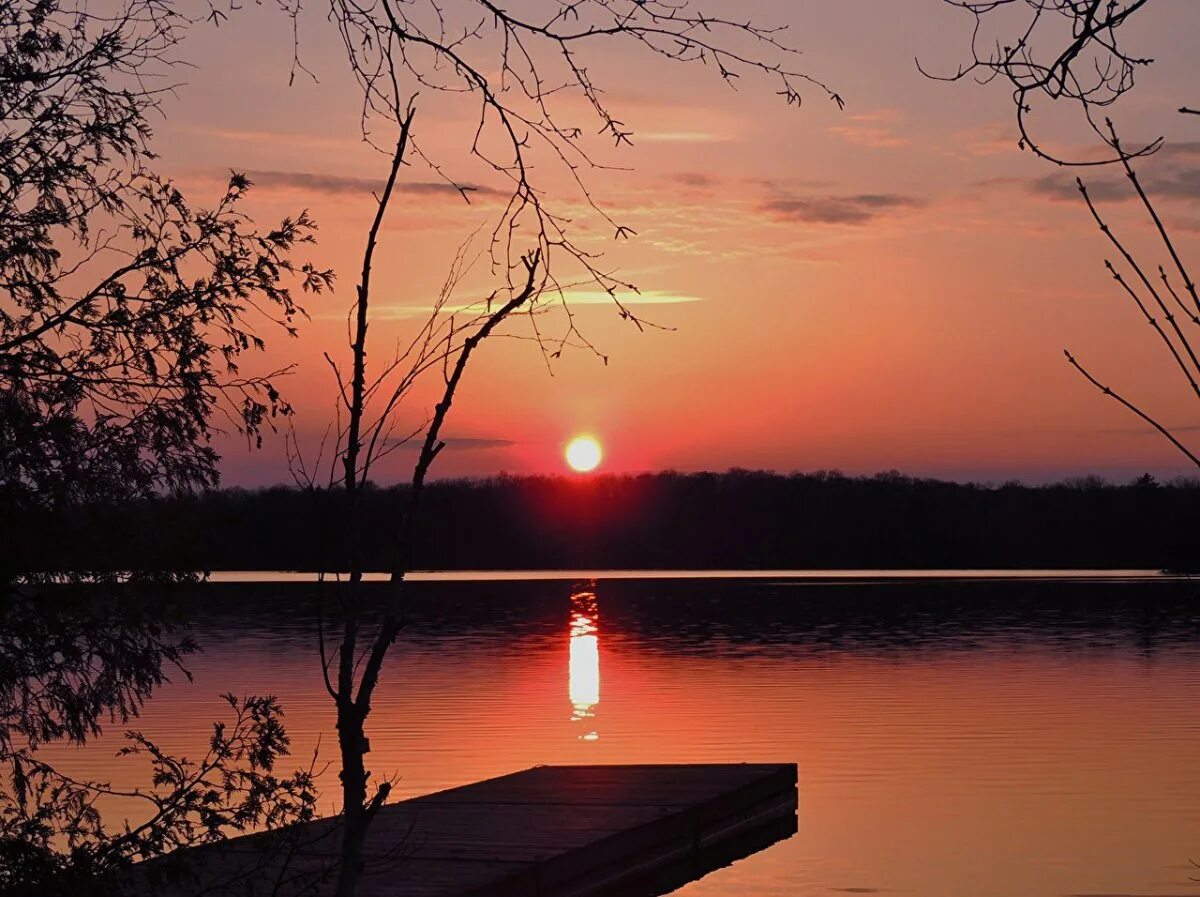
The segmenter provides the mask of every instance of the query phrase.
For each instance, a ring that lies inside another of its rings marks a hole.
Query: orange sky
[[[446,431],[458,441],[438,460],[437,475],[562,471],[561,447],[576,431],[594,432],[606,446],[605,470],[764,468],[864,472],[888,469],[961,479],[1040,479],[1094,471],[1123,479],[1149,469],[1167,475],[1188,471],[1174,450],[1087,386],[1062,360],[1064,346],[1171,426],[1195,423],[1195,404],[1102,266],[1106,246],[1069,190],[1072,176],[1016,150],[1011,104],[1003,87],[932,83],[917,72],[913,59],[948,71],[962,58],[970,23],[941,2],[753,0],[738,7],[759,19],[789,23],[805,69],[831,84],[848,102],[843,112],[814,91],[800,111],[783,106],[770,83],[747,78],[739,93],[727,90],[711,72],[650,61],[634,47],[614,45],[591,60],[612,107],[633,128],[635,146],[614,153],[597,143],[601,159],[636,170],[592,173],[589,181],[600,201],[639,236],[618,245],[565,188],[560,205],[578,217],[578,232],[646,293],[638,313],[673,330],[639,333],[602,303],[578,305],[581,327],[610,363],[585,352],[568,353],[551,368],[529,342],[507,339],[489,343],[469,372]],[[194,68],[158,130],[164,170],[180,179],[197,202],[215,194],[227,169],[245,170],[257,182],[250,209],[264,221],[309,206],[322,227],[315,259],[338,270],[341,288],[307,303],[312,318],[296,341],[275,338],[268,361],[299,365],[285,386],[302,439],[315,439],[332,415],[333,384],[321,352],[346,358],[344,320],[372,207],[369,186],[382,178],[386,161],[361,144],[357,93],[321,14],[301,20],[302,54],[320,83],[301,77],[288,87],[291,33],[276,10],[248,5],[221,29],[199,28],[183,49]],[[1196,247],[1200,123],[1172,112],[1185,101],[1200,102],[1200,75],[1190,43],[1199,15],[1189,0],[1159,0],[1126,33],[1131,51],[1157,59],[1116,113],[1126,136],[1166,135],[1169,149],[1143,166],[1185,250]],[[416,324],[413,310],[430,304],[461,241],[498,211],[484,191],[470,207],[450,194],[409,187],[385,227],[376,284],[375,358]],[[466,181],[489,183],[465,155],[465,112],[434,95],[418,99],[417,134]],[[224,444],[226,484],[288,481],[281,439],[256,452]],[[1113,201],[1109,215],[1136,242],[1149,237],[1132,203]],[[1052,123],[1073,113],[1045,108],[1049,134],[1069,146],[1086,135]],[[404,414],[415,424],[432,401],[422,393]],[[400,477],[406,457],[397,452],[378,478]],[[409,185],[433,181],[428,169],[404,172]]]

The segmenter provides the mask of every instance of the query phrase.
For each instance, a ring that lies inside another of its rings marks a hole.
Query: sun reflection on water
[[[578,737],[583,740],[596,740],[599,736],[595,726],[595,709],[600,699],[599,647],[598,642],[598,612],[596,594],[592,589],[579,589],[571,594],[571,612],[569,632],[569,655],[568,686],[569,698],[573,707],[572,721],[586,724],[588,731]]]

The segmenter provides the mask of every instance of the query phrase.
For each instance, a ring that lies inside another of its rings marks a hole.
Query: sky
[[[605,447],[601,471],[764,469],[864,473],[889,470],[961,480],[1045,480],[1095,473],[1120,481],[1149,470],[1163,477],[1189,473],[1185,458],[1126,411],[1090,387],[1063,359],[1067,347],[1096,374],[1186,437],[1200,437],[1194,397],[1102,266],[1109,249],[1073,190],[1074,175],[1018,149],[1012,102],[1004,86],[930,81],[916,67],[952,72],[968,53],[971,20],[939,0],[748,0],[737,9],[759,22],[787,24],[802,67],[845,98],[843,111],[813,88],[799,109],[785,105],[772,82],[747,74],[732,91],[710,69],[666,63],[631,43],[600,46],[586,60],[612,111],[633,131],[632,146],[616,149],[598,137],[588,146],[607,167],[584,174],[600,206],[637,235],[619,242],[550,159],[537,169],[579,240],[643,292],[630,307],[659,327],[638,330],[596,295],[576,295],[576,324],[597,351],[571,350],[552,360],[527,338],[528,321],[516,321],[473,359],[446,426],[448,445],[433,473],[440,477],[562,472],[562,448],[576,433],[593,433]],[[386,175],[387,160],[361,140],[359,91],[322,9],[304,10],[299,21],[300,54],[307,69],[289,82],[294,41],[290,23],[273,5],[246,5],[220,27],[198,26],[181,51],[191,66],[156,131],[162,166],[197,203],[217,196],[230,168],[245,172],[255,184],[245,208],[264,223],[307,207],[321,226],[311,260],[338,271],[337,291],[305,300],[309,316],[296,340],[263,328],[271,348],[255,367],[296,366],[282,388],[297,410],[292,425],[310,460],[335,414],[336,385],[324,354],[347,364],[346,320],[373,206],[370,190]],[[420,163],[406,168],[378,250],[370,359],[379,361],[418,326],[464,241],[478,231],[467,257],[484,250],[504,186],[469,156],[472,114],[460,101],[427,91],[417,95],[415,129],[421,146],[455,178],[481,187],[469,205]],[[1129,50],[1155,60],[1112,113],[1128,141],[1164,135],[1167,148],[1141,166],[1185,255],[1196,250],[1200,119],[1174,113],[1182,103],[1200,104],[1200,74],[1191,44],[1200,12],[1190,0],[1156,0],[1124,32]],[[283,438],[276,436],[254,451],[235,439],[220,440],[226,486],[290,482]],[[1113,171],[1085,172],[1106,214],[1132,244],[1157,252],[1146,224]],[[1088,154],[1095,145],[1072,109],[1040,104],[1034,110],[1048,140],[1065,150]],[[401,429],[427,418],[437,383],[431,380],[401,409]],[[496,285],[483,257],[462,284],[464,304]],[[404,479],[416,453],[400,448],[376,471],[380,481]],[[560,108],[595,130],[581,105],[567,97]]]

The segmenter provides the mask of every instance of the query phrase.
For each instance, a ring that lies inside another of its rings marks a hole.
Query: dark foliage
[[[55,523],[98,501],[117,504],[169,491],[216,485],[218,458],[209,439],[223,422],[255,441],[274,416],[289,412],[272,375],[242,374],[239,356],[264,346],[255,325],[272,320],[289,332],[300,310],[289,284],[314,292],[328,286],[331,274],[292,259],[297,246],[312,241],[315,225],[305,212],[262,232],[238,209],[250,183],[235,173],[213,209],[192,207],[171,181],[154,172],[150,120],[169,91],[174,51],[192,21],[163,0],[125,0],[97,5],[75,0],[17,0],[0,4],[0,894],[117,894],[130,863],[249,829],[311,818],[315,801],[310,770],[279,777],[273,767],[289,746],[274,697],[228,697],[231,720],[215,723],[206,755],[191,760],[168,754],[140,732],[128,731],[126,753],[139,755],[152,771],[147,785],[120,796],[145,805],[144,817],[114,824],[100,812],[105,799],[117,795],[105,783],[76,780],[43,761],[46,742],[80,745],[110,725],[127,725],[169,675],[187,675],[181,663],[194,646],[164,611],[161,591],[149,603],[107,589],[113,580],[189,581],[195,573],[138,562],[136,574],[30,561],[27,553],[64,545]]]
[[[124,0],[102,12],[71,0],[21,0],[0,4],[0,523],[7,536],[31,509],[94,500],[118,500],[166,489],[213,485],[218,457],[209,442],[218,414],[253,440],[274,414],[288,412],[270,375],[243,375],[237,357],[264,344],[254,331],[255,318],[275,320],[286,328],[301,311],[287,285],[293,276],[306,291],[327,287],[330,275],[290,258],[297,245],[311,241],[315,225],[305,212],[261,233],[237,208],[250,184],[237,174],[212,210],[192,207],[172,182],[151,171],[150,118],[169,86],[171,55],[190,22],[161,0]],[[0,580],[10,578],[13,546],[6,536],[0,558]]]
[[[76,744],[99,734],[105,722],[125,724],[135,717],[153,689],[169,680],[172,674],[187,677],[182,661],[197,648],[159,600],[153,608],[133,594],[119,599],[78,592],[57,596],[54,600],[8,597],[0,605],[0,752],[9,752],[21,745],[35,750],[41,744],[63,739]]]
[[[111,895],[124,893],[132,862],[168,855],[173,849],[220,841],[232,834],[310,820],[316,814],[312,767],[279,776],[275,764],[289,752],[282,711],[274,697],[227,697],[231,719],[214,723],[206,754],[194,759],[172,756],[141,732],[128,730],[120,754],[141,758],[152,770],[147,786],[119,793],[104,783],[74,779],[41,760],[38,748],[55,740],[77,745],[101,734],[107,725],[125,726],[135,719],[155,688],[174,677],[187,677],[182,661],[196,648],[159,594],[141,595],[132,590],[118,598],[98,598],[94,587],[76,587],[53,596],[0,598],[0,843],[0,895]],[[102,802],[115,795],[145,805],[144,815],[115,825],[102,814]],[[178,878],[189,873],[185,855],[155,868],[157,873]]]

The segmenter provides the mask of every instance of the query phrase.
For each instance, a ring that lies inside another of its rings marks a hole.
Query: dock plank
[[[661,894],[796,832],[797,770],[795,764],[701,764],[689,765],[541,766],[385,806],[371,826],[364,852],[366,867],[358,897],[599,897]],[[255,875],[265,881],[280,875],[280,860],[262,860],[264,835],[241,838],[189,852],[200,881],[210,884],[237,878],[241,884],[227,893],[250,894]],[[287,871],[307,878],[334,865],[339,847],[336,819],[326,819],[295,830]],[[187,892],[154,887],[153,893],[166,897]],[[321,896],[332,891],[328,883],[316,890]]]

